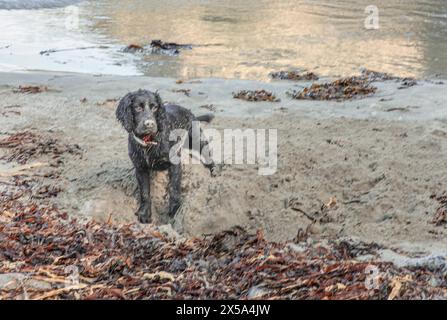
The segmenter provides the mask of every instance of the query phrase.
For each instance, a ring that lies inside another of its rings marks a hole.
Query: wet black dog
[[[151,209],[150,186],[151,177],[154,170],[168,170],[169,178],[169,216],[173,218],[181,203],[181,179],[182,171],[181,164],[170,161],[170,152],[178,145],[178,141],[170,141],[170,133],[177,129],[184,129],[189,135],[189,147],[196,145],[200,148],[199,152],[208,148],[208,142],[200,132],[201,138],[199,144],[192,143],[192,121],[201,121],[210,122],[214,116],[208,115],[196,117],[188,110],[180,106],[169,104],[164,105],[158,93],[145,90],[138,91],[129,93],[121,99],[116,111],[117,118],[129,134],[128,143],[128,152],[135,168],[139,189],[140,206],[136,214],[141,223],[151,223]],[[213,176],[217,173],[217,167],[209,156],[202,162],[210,171]],[[180,153],[178,148],[174,152]],[[202,154],[207,154],[206,150]]]

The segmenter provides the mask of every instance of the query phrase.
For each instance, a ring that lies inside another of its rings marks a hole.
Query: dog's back
[[[197,121],[210,123],[214,118],[214,114],[207,114],[196,117],[191,111],[185,108],[175,104],[165,104],[164,107],[168,116],[170,120],[178,123],[178,126],[174,126],[177,128],[181,128],[185,120],[192,121],[196,120]]]

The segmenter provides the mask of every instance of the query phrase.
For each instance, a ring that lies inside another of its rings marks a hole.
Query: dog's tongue
[[[147,135],[143,137],[143,141],[147,144],[151,142],[152,140],[152,135]]]

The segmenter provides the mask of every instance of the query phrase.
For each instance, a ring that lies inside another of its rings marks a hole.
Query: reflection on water
[[[377,0],[373,2],[379,9],[379,30],[368,30],[363,26],[366,17],[365,8],[371,4],[371,0],[342,0],[338,1],[320,0],[243,0],[214,1],[210,0],[99,0],[80,4],[82,28],[69,36],[90,43],[113,44],[113,52],[102,52],[102,60],[123,70],[130,57],[116,54],[116,47],[133,43],[144,44],[156,39],[196,45],[193,50],[183,52],[177,57],[146,55],[132,62],[143,73],[156,76],[187,77],[212,77],[265,79],[269,71],[290,68],[300,68],[315,71],[324,75],[345,75],[358,72],[360,66],[401,75],[421,77],[440,73],[447,75],[447,1],[429,0]],[[47,15],[52,15],[53,10],[48,10]],[[117,65],[117,59],[123,60]]]

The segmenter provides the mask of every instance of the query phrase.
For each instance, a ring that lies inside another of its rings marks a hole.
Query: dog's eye
[[[137,106],[135,109],[136,112],[142,112],[143,111],[143,107],[141,106]]]
[[[150,104],[150,108],[154,111],[156,111],[158,108],[156,104]]]

